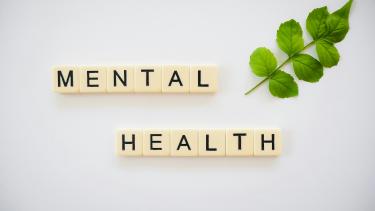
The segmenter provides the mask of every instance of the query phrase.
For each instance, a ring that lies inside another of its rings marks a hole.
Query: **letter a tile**
[[[169,93],[188,93],[190,88],[190,75],[189,66],[185,65],[165,65],[163,66],[162,77],[162,92]]]
[[[171,156],[198,156],[198,131],[194,130],[172,130],[171,133]]]

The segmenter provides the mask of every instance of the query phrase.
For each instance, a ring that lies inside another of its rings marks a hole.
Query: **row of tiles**
[[[218,75],[217,65],[126,65],[124,66],[114,66],[110,67],[98,66],[57,66],[52,69],[54,91],[61,93],[127,93],[131,92],[146,93],[212,93],[217,91]]]
[[[116,154],[120,156],[276,156],[280,155],[282,146],[280,129],[218,129],[196,130],[191,129],[187,130],[176,129],[166,130],[158,130],[152,129],[142,130],[126,129],[117,131],[116,138]]]

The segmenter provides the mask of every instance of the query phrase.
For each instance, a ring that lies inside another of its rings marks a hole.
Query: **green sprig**
[[[329,68],[338,64],[340,56],[335,44],[343,40],[349,30],[349,16],[352,0],[349,0],[343,7],[330,14],[327,7],[316,8],[309,13],[306,22],[306,27],[313,40],[305,46],[302,34],[302,29],[299,23],[292,19],[281,24],[277,32],[277,43],[280,49],[288,55],[288,58],[277,67],[277,61],[274,55],[269,49],[262,47],[255,49],[251,55],[249,64],[254,74],[265,78],[244,94],[247,95],[269,80],[269,90],[273,96],[283,98],[293,97],[298,95],[298,86],[293,76],[283,71],[282,68],[291,61],[294,72],[298,79],[312,83],[318,82],[323,75],[323,67]],[[315,44],[318,59],[302,52]]]

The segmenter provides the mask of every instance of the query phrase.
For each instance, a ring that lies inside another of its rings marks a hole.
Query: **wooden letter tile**
[[[170,131],[168,130],[144,130],[143,135],[143,155],[146,156],[169,156],[170,154]]]
[[[198,131],[194,130],[171,130],[171,141],[170,139],[171,145],[171,156],[198,156]]]
[[[190,79],[189,81],[190,75],[189,66],[185,65],[165,65],[163,66],[162,77],[162,92],[169,93],[188,93],[190,88]]]
[[[133,92],[134,90],[134,67],[129,65],[127,66],[120,66],[108,67],[107,72],[107,92],[114,93],[122,93]]]
[[[140,65],[135,68],[134,76],[135,78],[135,92],[146,93],[160,93],[162,89],[162,67],[159,65]]]
[[[226,156],[251,156],[254,154],[253,149],[254,151],[253,144],[253,131],[250,129],[227,129],[226,132]]]
[[[257,156],[276,156],[280,155],[282,147],[281,137],[280,130],[278,129],[255,129],[254,132],[254,155]]]
[[[106,75],[107,75],[106,71],[106,67],[92,66],[82,66],[84,67],[80,67],[80,92],[83,93],[101,93],[106,92],[107,87],[106,80]]]
[[[218,71],[216,65],[193,65],[191,66],[190,67],[190,92],[193,93],[212,93],[217,91],[218,77]]]
[[[79,86],[80,82],[79,77],[80,76],[78,68],[73,66],[57,66],[59,67],[55,67],[52,69],[53,79],[53,83],[54,91],[61,93],[78,93],[79,91]]]
[[[142,146],[143,132],[140,130],[121,130],[116,132],[116,153],[117,155],[126,156],[142,156],[143,151],[142,150],[143,144]]]
[[[225,148],[225,144],[226,134],[225,130],[219,129],[216,129],[212,130],[203,130],[199,131],[198,140],[199,151],[198,152],[199,156],[225,156],[226,151]]]

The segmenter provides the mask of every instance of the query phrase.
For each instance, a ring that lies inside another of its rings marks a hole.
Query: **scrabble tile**
[[[212,93],[217,91],[218,83],[218,73],[217,66],[215,65],[191,65],[190,68],[190,92],[193,93]]]
[[[253,153],[254,148],[253,143],[253,131],[250,129],[227,129],[226,132],[226,156],[253,156],[254,152]]]
[[[219,129],[213,129],[209,130],[200,130],[198,134],[198,142],[199,150],[198,152],[199,156],[225,156],[226,152],[225,147],[225,142],[226,134],[225,130]]]
[[[170,144],[171,150],[171,156],[198,156],[198,131],[194,130],[171,130]]]
[[[148,93],[160,93],[162,89],[162,69],[161,65],[139,65],[141,66],[136,66],[134,73],[135,81],[135,92]]]
[[[114,93],[122,93],[133,92],[134,90],[134,66],[128,65],[126,66],[118,66],[108,67],[107,70],[107,92]]]
[[[278,129],[255,129],[254,132],[254,155],[257,156],[276,156],[280,155],[282,147],[281,137],[280,130]]]
[[[59,66],[52,68],[53,80],[53,85],[54,91],[61,93],[78,93],[79,91],[79,86],[80,82],[79,77],[80,76],[78,67],[72,66]]]
[[[162,92],[169,93],[188,93],[190,89],[190,71],[189,66],[185,65],[164,65],[162,69]]]
[[[84,67],[80,67],[80,92],[83,93],[101,93],[106,92],[107,85],[106,82],[106,72],[107,68],[106,67],[94,66],[82,66]]]
[[[146,156],[170,156],[170,131],[168,130],[144,130],[143,135],[143,155]]]
[[[142,140],[143,138],[143,132],[140,130],[121,130],[116,132],[116,153],[117,155],[126,156],[142,156],[143,152],[142,148],[143,148]]]

